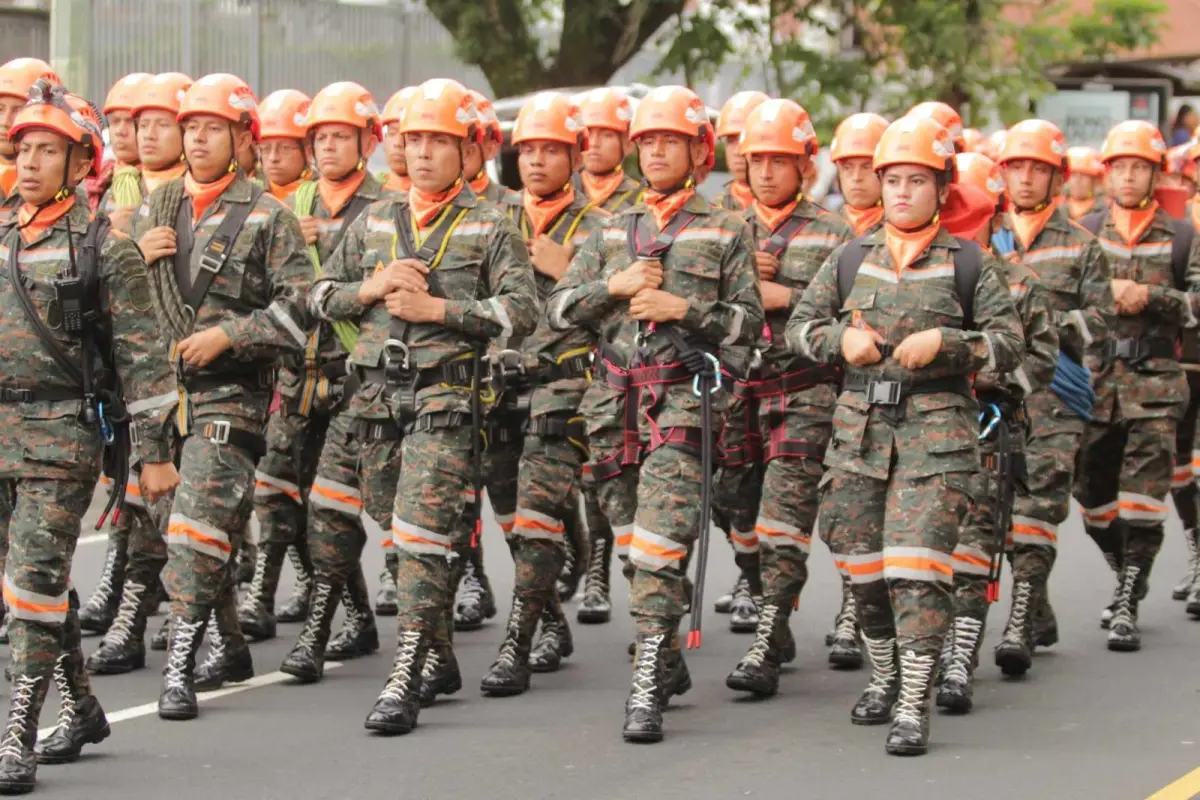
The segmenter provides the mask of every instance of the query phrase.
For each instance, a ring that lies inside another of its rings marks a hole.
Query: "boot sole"
[[[536,674],[547,674],[554,673],[560,670],[562,665],[561,659],[557,662],[536,662],[530,661],[528,664],[530,670]]]
[[[863,726],[878,726],[887,724],[892,721],[890,713],[886,716],[877,718],[871,717],[861,717],[851,716],[851,721],[852,725]]]
[[[891,755],[908,756],[914,756],[927,754],[928,749],[928,745],[890,745],[885,745],[886,752]]]
[[[56,755],[48,755],[35,752],[36,757],[39,764],[54,765],[70,763],[76,762],[81,754],[81,750],[72,754]],[[111,727],[106,723],[104,727],[99,731],[86,740],[85,744],[99,744],[108,738],[111,734]]]
[[[1180,590],[1173,590],[1172,592],[1171,599],[1175,601],[1182,601],[1186,600],[1188,594],[1188,590],[1178,591]]]
[[[1031,668],[1031,662],[1016,654],[1000,652],[995,655],[995,663],[1000,669],[1003,674],[1009,676],[1022,676]]]
[[[1200,619],[1200,603],[1189,603],[1186,608],[1186,615],[1195,619]]]
[[[831,666],[837,669],[844,670],[857,670],[862,668],[864,662],[861,653],[840,653],[830,652],[828,659]]]
[[[949,713],[956,714],[967,714],[973,709],[973,702],[970,698],[966,698],[955,696],[944,696],[938,695],[936,702],[937,707],[943,709]]]
[[[335,662],[353,660],[369,656],[378,653],[378,646],[373,649],[358,649],[351,651],[340,652],[336,651],[331,652],[327,650],[325,656],[325,660]]]
[[[625,741],[635,743],[656,743],[661,742],[664,738],[664,732],[639,731],[635,732],[627,731],[623,731],[622,736]]]
[[[530,690],[530,684],[527,682],[524,686],[520,687],[514,686],[507,687],[495,686],[481,686],[481,692],[484,696],[497,698],[518,696]]]
[[[4,781],[0,781],[0,795],[18,795],[31,793],[35,787],[35,781],[24,782]]]
[[[387,735],[402,735],[410,733],[417,726],[413,725],[400,725],[391,723],[366,721],[363,726],[368,730]]]
[[[281,666],[279,671],[294,678],[303,684],[314,684],[320,682],[324,675],[305,671],[299,668],[289,666],[285,664]]]
[[[193,710],[171,709],[167,710],[159,709],[157,713],[159,717],[164,720],[175,721],[189,721],[199,717],[198,709]]]
[[[301,623],[305,621],[307,614],[303,615],[291,616],[277,616],[276,620],[278,624],[292,624]]]
[[[144,656],[130,664],[101,664],[97,665],[85,664],[85,670],[91,675],[115,675],[126,674],[146,667],[145,657]]]
[[[1114,652],[1137,652],[1142,648],[1140,643],[1117,641],[1107,641],[1107,649]]]
[[[219,690],[227,684],[234,684],[244,682],[254,677],[254,673],[252,671],[248,673],[231,676],[224,676],[219,680],[212,682],[206,682],[196,681],[195,686],[197,692],[210,692]]]
[[[382,606],[376,605],[374,608],[374,612],[376,616],[387,617],[394,617],[398,615],[398,607],[394,606]]]
[[[611,610],[604,611],[588,610],[581,608],[577,610],[576,618],[579,623],[584,624],[601,624],[608,623],[611,618]]]
[[[474,621],[470,622],[455,620],[453,624],[456,632],[472,632],[482,629],[484,624],[482,620],[475,622]]]
[[[274,629],[261,629],[254,626],[248,626],[240,623],[243,635],[248,639],[255,642],[270,640],[276,638],[278,632]]]
[[[757,629],[757,620],[752,624],[749,622],[735,622],[731,620],[729,628],[730,627],[731,632],[739,634],[753,634]]]
[[[729,676],[726,680],[726,685],[729,689],[740,692],[752,694],[758,697],[771,697],[777,695],[778,687],[770,687],[739,679]]]

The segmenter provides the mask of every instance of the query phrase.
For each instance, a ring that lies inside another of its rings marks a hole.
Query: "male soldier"
[[[180,387],[181,485],[167,523],[168,561],[164,582],[172,601],[172,631],[157,713],[164,719],[186,720],[198,716],[194,678],[196,655],[210,613],[216,617],[228,658],[224,680],[243,680],[253,674],[249,651],[238,625],[231,564],[252,511],[255,463],[266,453],[265,431],[277,360],[282,353],[299,358],[307,345],[302,299],[313,274],[298,223],[285,206],[243,177],[235,154],[259,134],[255,99],[246,83],[232,74],[213,74],[200,79],[185,92],[178,114],[188,169],[184,177],[167,182],[152,193],[147,216],[134,224],[140,246],[151,266],[151,294],[160,327],[172,341]]]
[[[524,245],[510,221],[492,204],[478,201],[463,176],[465,142],[482,137],[473,101],[465,88],[452,80],[438,79],[421,84],[401,111],[400,128],[413,185],[407,195],[374,204],[351,228],[310,296],[310,308],[319,319],[358,321],[361,336],[350,360],[358,367],[363,384],[350,403],[349,412],[370,420],[368,435],[400,442],[404,467],[394,488],[395,503],[391,525],[398,554],[398,642],[391,672],[364,726],[390,735],[410,732],[417,723],[423,667],[453,592],[450,563],[454,539],[463,532],[461,518],[477,484],[482,453],[481,406],[482,355],[488,339],[532,333],[537,315],[536,288]],[[370,503],[378,468],[369,449],[363,451],[361,491],[350,484],[357,476],[347,475],[341,481],[344,503]],[[326,438],[355,454],[361,449],[358,431],[347,431],[345,438]],[[319,576],[312,606],[330,590]],[[312,633],[318,641],[328,628]]]
[[[136,208],[140,203],[140,159],[137,146],[137,130],[132,111],[140,92],[140,87],[155,76],[148,73],[136,72],[124,76],[111,87],[102,109],[108,128],[110,145],[116,162],[113,168],[112,182],[101,198],[99,209],[109,215],[118,208]]]
[[[467,146],[465,174],[471,176],[468,184],[476,196],[495,204],[517,199],[517,194],[503,185],[492,180],[486,168],[487,164],[497,158],[503,144],[503,133],[492,103],[485,95],[474,90],[468,90],[476,106],[484,136],[482,143],[472,143]]]
[[[853,114],[838,125],[830,150],[830,157],[837,170],[840,189],[845,201],[840,214],[852,225],[856,236],[866,235],[882,223],[881,185],[872,165],[874,149],[889,124],[885,118],[873,113]]]
[[[39,58],[17,58],[0,65],[0,222],[4,221],[21,202],[16,186],[17,179],[16,164],[16,146],[9,138],[9,132],[20,109],[26,104],[30,89],[37,80],[44,79],[55,85],[61,85],[61,81],[50,65]]]
[[[732,96],[723,106],[720,112],[716,128],[716,136],[725,142],[725,165],[732,178],[714,204],[725,209],[741,212],[749,207],[754,198],[748,182],[746,157],[739,152],[739,141],[745,118],[759,105],[769,98],[761,91],[742,91]],[[697,178],[698,185],[703,178]]]
[[[663,736],[663,710],[669,695],[686,690],[689,683],[681,654],[673,648],[687,603],[685,567],[703,515],[697,499],[712,476],[702,471],[703,438],[719,434],[701,427],[704,404],[692,392],[702,373],[711,377],[718,347],[753,344],[762,330],[764,315],[753,262],[750,234],[744,221],[697,196],[692,183],[697,165],[707,163],[714,145],[704,128],[706,107],[692,91],[681,86],[658,87],[639,103],[630,132],[638,148],[640,167],[650,186],[642,203],[608,221],[589,247],[581,249],[547,302],[549,325],[557,331],[580,325],[603,333],[599,359],[609,391],[590,407],[589,429],[611,427],[613,419],[634,418],[638,429],[624,431],[631,453],[614,452],[619,470],[632,476],[637,488],[635,522],[629,547],[632,580],[631,609],[637,632],[635,664],[623,733],[629,741],[660,741]]]
[[[1101,211],[1106,205],[1103,185],[1105,170],[1099,154],[1092,147],[1078,146],[1068,148],[1067,156],[1069,176],[1066,181],[1066,207],[1069,218],[1075,222],[1089,214]]]
[[[573,648],[569,628],[554,585],[565,560],[565,533],[579,518],[577,483],[587,453],[584,424],[576,412],[590,375],[595,336],[585,328],[553,332],[544,316],[533,336],[523,342],[503,343],[521,352],[501,351],[494,386],[498,384],[502,399],[529,392],[529,420],[521,442],[515,515],[508,541],[516,567],[513,603],[497,659],[481,683],[484,694],[517,695],[529,688],[530,672],[554,672]],[[510,208],[531,249],[539,296],[547,296],[567,268],[573,254],[609,216],[595,208],[571,181],[589,146],[581,111],[565,94],[548,92],[535,95],[519,112],[512,135],[524,188],[518,208]],[[539,618],[543,629],[536,649],[530,652]],[[510,390],[505,381],[526,383]]]
[[[282,202],[287,203],[300,187],[312,179],[311,159],[312,155],[307,134],[307,113],[312,101],[308,95],[295,89],[282,89],[271,93],[260,102],[258,109],[261,130],[259,150],[268,191]]]
[[[941,228],[937,217],[955,175],[954,148],[947,130],[928,118],[907,117],[891,125],[879,142],[874,163],[882,178],[885,221],[884,229],[840,248],[822,265],[785,329],[788,347],[819,362],[847,364],[844,388],[835,411],[832,438],[826,456],[819,524],[841,571],[851,580],[864,641],[874,667],[871,681],[851,713],[852,723],[870,725],[893,722],[885,746],[891,754],[922,754],[927,750],[934,674],[944,638],[952,622],[952,555],[971,500],[971,477],[978,469],[976,408],[968,376],[983,369],[1006,374],[1017,367],[1024,350],[1020,323],[994,259],[972,244],[957,241]]]
[[[633,146],[629,139],[629,127],[633,114],[631,102],[619,89],[600,87],[584,93],[578,101],[589,138],[589,149],[584,155],[583,168],[579,173],[580,183],[590,202],[609,213],[616,213],[639,202],[642,185],[625,174],[623,168],[624,161],[632,152]]]
[[[394,192],[407,192],[411,187],[411,181],[408,172],[404,149],[403,138],[399,131],[400,115],[408,100],[415,91],[416,87],[405,87],[392,95],[383,108],[381,118],[384,132],[383,145],[388,167],[387,173],[380,176],[384,190]]]
[[[1189,554],[1188,570],[1172,590],[1172,599],[1187,601],[1186,614],[1200,618],[1200,490],[1196,482],[1200,474],[1200,436],[1197,432],[1196,420],[1200,404],[1200,343],[1196,330],[1182,332],[1181,364],[1186,374],[1189,387],[1189,402],[1177,429],[1176,442],[1177,447],[1175,472],[1172,484],[1172,493],[1176,508],[1183,524],[1183,531]],[[1200,201],[1195,194],[1188,201],[1185,221],[1196,230],[1200,230]],[[1200,144],[1193,140],[1186,155],[1189,171],[1195,176],[1197,168],[1196,160],[1200,155]]]
[[[1097,378],[1095,407],[1084,435],[1074,493],[1083,507],[1085,526],[1117,576],[1117,589],[1101,620],[1109,625],[1108,648],[1115,651],[1137,651],[1142,643],[1137,623],[1138,602],[1146,595],[1149,573],[1162,542],[1175,461],[1175,432],[1187,404],[1187,381],[1177,358],[1177,344],[1183,332],[1197,323],[1188,290],[1200,290],[1200,244],[1188,223],[1177,223],[1154,201],[1154,191],[1165,164],[1166,145],[1159,130],[1144,121],[1125,121],[1111,129],[1100,154],[1108,169],[1113,204],[1105,211],[1084,217],[1080,224],[1095,232],[1110,262],[1116,315],[1104,363]]]
[[[757,350],[761,361],[753,375],[737,381],[734,388],[758,414],[757,425],[763,444],[761,498],[752,533],[760,548],[761,597],[754,640],[725,683],[731,688],[765,697],[776,693],[784,650],[790,641],[789,619],[807,579],[807,563],[818,505],[818,485],[823,474],[822,460],[829,437],[840,372],[836,366],[820,365],[786,350],[783,327],[812,277],[835,248],[854,237],[850,225],[804,198],[800,189],[805,163],[815,156],[819,145],[807,112],[793,101],[771,99],[757,106],[745,120],[738,151],[748,160],[748,175],[755,199],[746,215],[757,245],[755,256],[767,323]],[[851,626],[846,637],[836,640],[829,661],[839,667],[860,668],[862,659],[856,631]],[[748,355],[730,356],[740,348],[728,347],[725,361],[750,362]]]
[[[59,763],[76,760],[84,744],[101,742],[110,729],[84,670],[77,614],[78,596],[68,585],[74,550],[98,480],[104,443],[112,443],[104,463],[111,468],[128,463],[129,431],[113,430],[125,411],[133,418],[144,494],[153,499],[168,493],[180,480],[170,459],[169,418],[177,399],[164,348],[148,318],[149,290],[145,263],[129,238],[110,231],[102,218],[92,225],[75,187],[99,168],[103,144],[100,119],[93,106],[42,79],[31,87],[28,104],[13,119],[7,133],[16,150],[20,202],[13,225],[3,227],[0,257],[8,273],[1,296],[4,343],[0,411],[4,441],[0,449],[0,489],[12,504],[5,507],[0,534],[12,543],[4,574],[4,598],[11,610],[11,703],[0,749],[0,794],[24,794],[34,789],[38,762]],[[58,729],[34,751],[39,716],[52,673],[63,703]]]
[[[981,472],[976,475],[975,503],[970,510],[953,554],[954,617],[952,630],[944,640],[936,705],[958,713],[968,713],[973,705],[973,680],[990,602],[998,597],[998,576],[1006,541],[1017,534],[1010,523],[1014,495],[1027,493],[1025,471],[1025,432],[1027,417],[1023,404],[1032,392],[1049,387],[1058,362],[1059,334],[1046,289],[1030,267],[1013,258],[1004,263],[1002,275],[1023,325],[1025,352],[1019,367],[1004,375],[985,370],[975,376],[974,391],[981,408]],[[943,226],[955,234],[987,248],[995,225],[999,222],[1003,183],[999,167],[984,155],[969,152],[956,155],[959,198],[980,207],[982,214],[963,213],[965,229],[956,231],[943,214]],[[1024,132],[1008,137],[1027,158],[1061,166],[1065,139],[1046,130],[1034,135]]]
[[[998,157],[1011,207],[994,239],[1001,256],[1034,269],[1044,286],[1058,335],[1063,372],[1072,369],[1098,370],[1104,357],[1112,305],[1108,262],[1095,238],[1071,223],[1066,212],[1054,202],[1070,172],[1064,135],[1055,125],[1038,119],[1016,124],[1006,137]],[[1031,668],[1034,644],[1049,646],[1057,640],[1057,626],[1049,607],[1047,583],[1056,555],[1058,529],[1068,518],[1076,455],[1091,411],[1090,403],[1061,394],[1061,384],[1038,386],[1025,398],[1030,425],[1026,453],[1028,491],[1016,496],[1010,536],[1014,585],[1009,617],[994,658],[1005,674],[1018,675]]]

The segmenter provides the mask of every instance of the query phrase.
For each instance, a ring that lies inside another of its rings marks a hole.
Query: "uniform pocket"
[[[955,292],[939,286],[927,286],[922,288],[920,298],[920,306],[932,324],[925,324],[924,329],[940,327],[963,329],[964,314],[961,302]]]
[[[25,461],[69,467],[79,466],[86,443],[95,437],[95,433],[85,427],[78,421],[79,403],[59,402],[51,404],[33,404],[20,410],[22,418],[22,454]]]
[[[832,427],[832,439],[833,447],[841,452],[858,454],[862,452],[866,428],[869,420],[870,405],[863,396],[853,393],[843,393],[834,412]]]

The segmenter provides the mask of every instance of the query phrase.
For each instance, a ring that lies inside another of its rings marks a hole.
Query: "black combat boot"
[[[75,677],[78,664],[69,652],[63,652],[56,661],[53,677],[60,696],[60,708],[56,729],[48,736],[37,743],[35,751],[38,762],[44,764],[58,764],[75,762],[78,758],[85,744],[97,744],[108,738],[111,732],[104,712],[95,696],[78,685]]]
[[[169,611],[158,630],[151,639],[150,648],[153,651],[165,651],[167,648],[172,620]]]
[[[118,612],[98,649],[88,657],[85,665],[88,672],[99,675],[124,674],[145,667],[146,651],[144,637],[151,605],[156,601],[148,587],[131,579],[125,582]]]
[[[34,748],[36,742],[38,721],[46,690],[43,678],[24,675],[13,676],[10,700],[10,707],[4,731],[0,736],[0,795],[13,795],[29,793],[35,788],[38,761]]]
[[[1107,646],[1109,650],[1121,652],[1133,652],[1141,649],[1141,637],[1137,622],[1138,606],[1139,601],[1138,590],[1142,569],[1138,566],[1133,566],[1127,559],[1122,573],[1108,635]]]
[[[1043,585],[1042,591],[1038,592],[1040,600],[1035,610],[1034,623],[1034,639],[1036,647],[1050,648],[1059,641],[1057,618],[1048,598],[1048,592]]]
[[[456,631],[473,631],[481,628],[485,620],[493,618],[497,612],[493,594],[487,577],[479,572],[472,561],[468,558],[464,566],[460,589],[454,613],[454,626]]]
[[[582,599],[577,610],[577,621],[584,624],[602,624],[610,621],[612,608],[610,595],[611,561],[614,542],[612,538],[597,537],[592,540]]]
[[[730,630],[735,633],[755,633],[758,626],[758,607],[763,598],[752,596],[748,582],[743,582],[735,586],[732,602],[730,608]]]
[[[498,655],[481,682],[481,691],[486,695],[496,697],[520,695],[529,689],[531,673],[529,659],[533,638],[543,604],[514,594],[511,611],[507,620],[504,638],[499,649]]]
[[[257,546],[251,542],[247,536],[242,545],[237,556],[235,572],[237,586],[246,586],[253,580],[257,555]]]
[[[739,573],[738,577],[730,591],[717,597],[714,603],[714,609],[716,613],[727,614],[731,613],[733,602],[736,595],[740,592],[745,592],[748,596],[749,590],[745,576]]]
[[[333,585],[318,578],[313,585],[308,617],[294,646],[280,666],[280,671],[305,683],[319,682],[323,676],[326,646],[330,637],[332,621],[337,609],[337,597],[339,593]]]
[[[561,667],[562,660],[573,654],[573,640],[568,621],[556,605],[549,602],[543,610],[541,617],[541,633],[529,657],[529,666],[534,673],[549,673],[558,671]]]
[[[1200,573],[1200,547],[1197,543],[1197,531],[1193,529],[1187,529],[1183,531],[1188,553],[1188,568],[1185,574],[1172,590],[1172,599],[1179,601],[1186,600],[1191,587]]]
[[[422,671],[422,680],[420,690],[420,702],[422,707],[432,706],[439,695],[452,695],[462,689],[462,677],[452,644],[448,642],[435,640],[428,651]]]
[[[994,653],[995,663],[1006,676],[1022,676],[1032,666],[1033,646],[1033,610],[1037,601],[1032,583],[1025,581],[1016,581],[1013,585],[1010,614],[1000,642],[996,647]]]
[[[692,681],[688,667],[683,655],[682,640],[677,632],[672,638],[665,659],[665,676],[663,684],[663,708],[665,709],[673,697],[685,695],[692,687]]]
[[[872,673],[868,685],[851,711],[851,723],[857,725],[880,725],[890,721],[899,691],[899,673],[896,661],[896,638],[875,639],[864,634],[863,641],[872,665]]]
[[[928,747],[934,673],[937,667],[937,658],[933,655],[922,655],[907,649],[899,653],[900,681],[899,695],[893,710],[893,723],[886,741],[886,752],[895,755],[924,755]]]
[[[780,664],[780,652],[779,643],[782,638],[781,622],[786,627],[786,617],[777,603],[764,603],[758,614],[758,624],[754,640],[747,652],[726,679],[727,687],[736,691],[751,693],[761,698],[775,695],[778,689]]]
[[[325,652],[325,659],[332,661],[350,660],[373,654],[379,650],[380,645],[378,631],[370,603],[370,598],[360,570],[357,577],[353,577],[342,590],[342,599],[346,612],[342,629],[329,642]]]
[[[556,587],[560,603],[568,602],[575,596],[588,564],[588,552],[589,544],[586,526],[576,505],[576,513],[569,513],[563,521],[565,534],[564,562],[556,583]]]
[[[366,729],[390,735],[408,734],[416,726],[420,708],[420,689],[422,668],[430,645],[430,636],[418,629],[400,629],[393,664],[385,686],[364,723]]]
[[[295,580],[292,593],[277,611],[275,620],[279,623],[295,623],[302,622],[307,618],[313,581],[311,565],[308,559],[305,542],[289,545],[287,552],[295,574]]]
[[[385,553],[385,566],[379,577],[381,586],[376,596],[374,609],[376,616],[395,617],[398,613],[397,586],[394,576],[398,563],[398,556],[392,548]]]
[[[116,546],[110,538],[104,566],[97,587],[86,603],[79,611],[80,626],[83,631],[99,634],[106,633],[116,615],[121,596],[121,588],[124,582],[127,555],[123,548]]]
[[[265,543],[258,547],[254,574],[247,592],[238,609],[238,621],[243,634],[252,641],[261,641],[275,638],[277,631],[277,622],[274,612],[275,598],[283,564],[288,546],[277,543]]]
[[[1198,572],[1196,579],[1191,586],[1187,597],[1186,612],[1188,616],[1194,619],[1200,619],[1200,572]]]
[[[254,677],[253,661],[249,647],[244,638],[236,637],[241,644],[234,644],[229,632],[221,631],[215,613],[210,619],[208,630],[209,649],[205,658],[196,668],[194,678],[195,687],[198,692],[218,691],[226,683],[240,683]]]
[[[631,685],[631,691],[626,703],[623,737],[626,741],[639,742],[657,742],[663,740],[664,684],[666,665],[666,652],[669,648],[670,634],[665,633],[637,636],[637,650]]]
[[[979,646],[983,636],[984,622],[977,618],[966,616],[956,616],[951,632],[947,635],[948,651],[942,667],[936,702],[937,706],[951,712],[963,714],[970,712],[973,705],[973,680]]]
[[[167,720],[191,720],[199,716],[194,677],[197,653],[202,642],[209,615],[205,614],[199,618],[179,617],[173,618],[168,646],[167,661],[163,671],[163,682],[158,704],[158,717]]]
[[[826,647],[831,647],[834,643],[837,637],[838,627],[844,616],[848,605],[854,603],[853,596],[849,582],[843,578],[841,583],[842,593],[842,603],[836,616],[833,628],[825,634],[824,642]],[[857,612],[855,609],[855,615],[857,618]]]
[[[863,664],[862,647],[860,641],[860,633],[858,628],[856,603],[851,593],[844,596],[842,606],[835,624],[834,637],[828,656],[829,663],[835,668],[849,670],[860,669]]]

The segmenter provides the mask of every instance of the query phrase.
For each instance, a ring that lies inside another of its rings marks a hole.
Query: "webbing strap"
[[[810,222],[811,218],[801,216],[793,214],[786,219],[776,227],[769,237],[760,242],[759,250],[778,258],[786,249],[791,239]]]
[[[231,255],[234,243],[252,210],[265,191],[259,186],[253,186],[249,202],[228,202],[225,215],[206,245],[199,259],[199,272],[192,283],[190,264],[188,263],[186,275],[179,274],[179,253],[183,249],[177,245],[176,274],[184,300],[193,311],[198,311],[206,296],[213,281]],[[180,207],[180,216],[186,211],[188,216],[183,225],[190,237],[194,236],[190,220],[191,208],[189,203],[182,203]],[[176,226],[177,243],[181,238],[180,220],[177,215]],[[188,249],[188,261],[190,262],[191,245]]]

